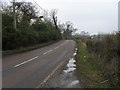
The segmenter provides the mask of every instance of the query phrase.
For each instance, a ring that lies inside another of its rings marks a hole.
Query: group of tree
[[[21,47],[25,47],[42,43],[46,42],[53,41],[61,40],[64,33],[67,37],[64,38],[66,38],[70,37],[70,36],[75,29],[74,29],[72,24],[70,22],[63,26],[61,25],[63,24],[58,24],[57,15],[57,14],[56,10],[52,10],[51,14],[50,12],[50,17],[46,14],[43,16],[39,15],[39,11],[38,10],[34,4],[29,2],[16,2],[15,4],[15,8],[16,20],[17,28],[16,30],[13,26],[13,14],[14,16],[13,8],[12,4],[4,6],[3,4],[2,9],[2,40],[3,48],[1,49],[6,50],[13,49],[17,49]],[[44,13],[49,13],[47,12],[46,12]]]
[[[69,21],[67,21],[67,22],[60,25],[59,27],[61,28],[62,34],[62,38],[67,39],[71,39],[72,36],[73,38],[73,34],[79,29],[72,27],[74,26],[73,23],[72,23]]]

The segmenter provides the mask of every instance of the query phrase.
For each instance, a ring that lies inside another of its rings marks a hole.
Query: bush
[[[111,87],[118,87],[118,76],[117,76],[119,72],[118,71],[118,56],[119,58],[118,51],[118,41],[119,43],[118,39],[119,40],[118,38],[120,38],[119,33],[115,33],[117,34],[112,34],[104,35],[104,38],[97,40],[87,40],[86,44],[87,46],[88,51],[92,53],[95,57],[97,57],[95,61],[95,63],[101,67],[101,69],[102,67],[104,72],[103,74],[104,78],[108,80],[109,80],[110,86]]]

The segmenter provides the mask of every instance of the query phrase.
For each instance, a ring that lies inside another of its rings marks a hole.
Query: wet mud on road
[[[63,68],[57,75],[55,75],[49,80],[48,81],[43,87],[44,88],[82,88],[82,87],[79,80],[77,79],[76,70],[76,64],[75,66],[76,59],[75,61],[74,57],[77,53],[77,48],[76,48],[72,58],[70,58],[66,66],[64,67]]]

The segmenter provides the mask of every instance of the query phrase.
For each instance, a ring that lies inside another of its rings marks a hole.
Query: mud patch
[[[52,79],[51,79],[47,85],[48,88],[80,88],[80,84],[79,80],[77,80],[75,73],[76,72],[71,72],[67,73],[63,71],[60,75],[58,75]]]
[[[65,68],[66,69],[63,69],[59,75],[57,75],[53,78],[49,80],[46,86],[48,87],[46,88],[80,88],[81,86],[80,85],[80,81],[77,79],[76,74],[76,65],[75,64],[76,60],[74,58],[70,58]],[[73,55],[74,57],[77,53],[77,49],[76,47],[75,52]]]

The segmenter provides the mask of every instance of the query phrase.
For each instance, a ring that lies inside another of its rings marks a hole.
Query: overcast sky
[[[118,29],[118,1],[120,0],[35,0],[40,6],[46,10],[57,9],[58,11],[58,18],[61,23],[65,23],[67,21],[71,21],[74,25],[74,27],[78,28],[78,30],[77,32],[85,31],[91,33],[91,34],[95,34],[99,32],[108,33],[119,30]],[[23,0],[26,1],[33,1],[31,0]],[[21,0],[16,0],[19,1]]]

